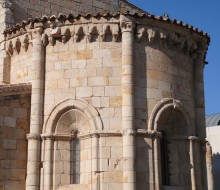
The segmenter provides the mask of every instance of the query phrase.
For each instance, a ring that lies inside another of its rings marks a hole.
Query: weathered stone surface
[[[5,190],[13,189],[20,190],[25,188],[25,180],[27,164],[27,143],[25,135],[28,131],[30,115],[29,111],[30,105],[30,97],[26,96],[21,97],[17,96],[13,97],[0,97],[0,101],[2,102],[1,107],[7,106],[6,110],[0,113],[0,119],[1,117],[0,126],[0,150],[1,154],[0,159],[0,189]]]
[[[0,89],[0,188],[22,190],[54,189],[66,190],[81,189],[124,190],[165,188],[160,177],[169,177],[169,186],[185,189],[203,189],[204,184],[201,180],[203,171],[198,169],[205,165],[200,157],[193,157],[197,152],[201,155],[206,155],[201,152],[204,134],[198,137],[189,135],[203,134],[201,127],[204,123],[203,118],[203,85],[201,65],[203,60],[194,60],[205,49],[201,44],[208,44],[208,38],[199,32],[193,31],[181,24],[163,21],[153,17],[123,14],[99,16],[80,16],[73,18],[64,16],[34,20],[30,24],[24,23],[21,28],[18,24],[13,32],[7,31],[1,45],[0,64],[0,81],[18,85],[22,83],[31,83],[31,87],[28,92],[17,91],[12,85],[10,93],[3,84]],[[14,12],[16,22],[28,16],[63,13],[92,13],[105,10],[116,10],[137,9],[125,1],[71,1],[67,0],[57,1],[32,1],[14,0],[14,5],[18,7]],[[163,172],[163,164],[167,164],[172,175]],[[24,10],[23,14],[17,15],[20,10]],[[160,157],[164,155],[166,163]],[[210,159],[207,154],[207,165]],[[31,94],[31,98],[24,94]],[[168,150],[163,150],[165,145]]]

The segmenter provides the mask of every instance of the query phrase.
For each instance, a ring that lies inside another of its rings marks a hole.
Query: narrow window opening
[[[71,141],[71,153],[70,174],[71,184],[80,184],[80,143],[79,139],[75,139]]]
[[[169,174],[169,161],[168,154],[169,156],[168,151],[168,142],[166,138],[166,133],[162,131],[162,137],[160,141],[161,155],[161,166],[162,180],[162,184],[166,186],[170,185]]]

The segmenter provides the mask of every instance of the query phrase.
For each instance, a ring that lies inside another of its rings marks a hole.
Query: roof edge
[[[120,0],[120,2],[123,2],[133,8],[143,13],[144,13],[151,15],[149,13],[140,8],[126,0]]]
[[[63,20],[74,19],[93,17],[95,18],[100,17],[106,17],[106,18],[110,16],[114,17],[122,15],[137,17],[142,18],[148,18],[152,19],[166,23],[172,24],[185,28],[202,36],[207,38],[208,44],[209,46],[210,40],[210,36],[206,33],[199,29],[192,26],[193,25],[186,24],[181,21],[177,21],[176,19],[173,20],[169,18],[161,16],[157,16],[144,12],[132,12],[128,10],[129,11],[113,13],[108,12],[102,13],[98,13],[94,15],[90,14],[81,14],[75,15],[71,14],[71,13],[67,15],[65,14],[54,15],[48,16],[46,15],[40,18],[39,17],[31,18],[24,20],[20,23],[18,23],[15,25],[6,29],[5,29],[3,33],[6,35],[8,33],[15,33],[21,29],[24,28],[25,25],[36,23],[48,21],[59,20],[65,19]]]

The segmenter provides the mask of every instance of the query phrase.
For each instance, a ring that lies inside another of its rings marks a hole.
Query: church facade
[[[157,17],[145,12],[124,0],[100,1],[72,1],[68,0],[58,1],[29,1],[16,0],[12,1],[3,1],[1,11],[4,15],[0,17],[2,33],[1,39],[0,80],[0,189],[7,190],[139,190],[213,190],[211,148],[206,139],[203,72],[206,53],[210,40],[207,34],[191,26],[175,20],[170,20],[169,16]]]

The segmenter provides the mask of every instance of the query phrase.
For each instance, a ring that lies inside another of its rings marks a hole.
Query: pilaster
[[[205,107],[204,88],[204,66],[205,62],[204,60],[206,48],[204,47],[200,47],[200,49],[196,51],[196,52],[193,57],[194,71],[194,90],[195,108],[195,113],[196,121],[195,119],[196,127],[195,132],[196,132],[198,136],[205,138],[206,136],[205,114]]]
[[[37,28],[30,32],[32,32],[33,39],[32,40],[33,45],[32,62],[33,67],[32,74],[32,78],[31,82],[32,84],[31,111],[30,130],[30,134],[27,136],[40,136],[42,130],[43,120],[43,92],[44,84],[43,86],[44,74],[44,50],[42,40],[41,41],[42,28]],[[40,182],[39,183],[40,175],[40,154],[41,150],[39,149],[41,141],[40,138],[28,138],[28,162],[27,173],[26,186],[26,190],[39,190]],[[29,145],[30,143],[34,144],[30,147]],[[32,154],[36,156],[33,158]],[[32,167],[29,166],[32,165]]]
[[[207,182],[208,190],[212,190],[215,189],[214,186],[213,175],[212,156],[212,148],[209,143],[210,142],[206,142],[206,162],[207,178]]]
[[[136,182],[135,159],[135,145],[134,116],[134,94],[133,90],[134,86],[133,75],[134,71],[133,66],[134,65],[133,60],[133,52],[134,24],[130,18],[126,16],[121,15],[120,20],[121,27],[122,33],[122,117],[123,139],[123,190],[136,190]]]

